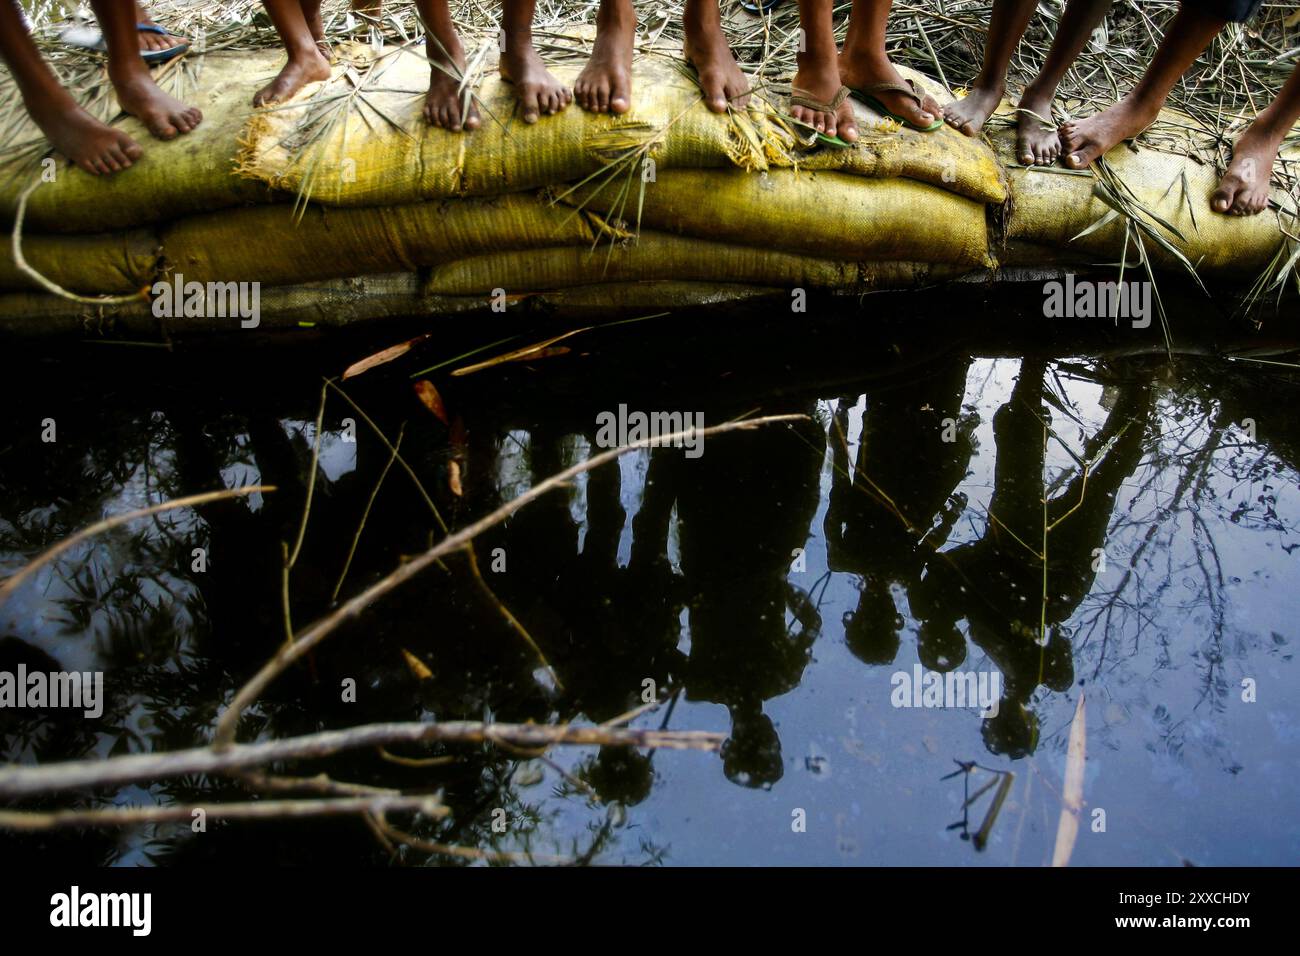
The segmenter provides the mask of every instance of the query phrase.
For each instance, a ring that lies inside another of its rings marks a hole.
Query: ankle
[[[1005,82],[1004,75],[993,78],[989,78],[982,73],[973,80],[971,92],[985,94],[1001,99],[1005,92]]]

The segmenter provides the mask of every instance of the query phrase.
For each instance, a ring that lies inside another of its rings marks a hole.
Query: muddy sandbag
[[[124,232],[69,236],[24,236],[21,245],[23,256],[29,266],[54,283],[71,292],[87,295],[129,293],[147,287],[157,274],[161,255],[161,245],[156,233],[150,230],[133,230]],[[20,271],[11,253],[0,257],[0,290],[40,289],[39,283]]]
[[[299,222],[286,207],[263,207],[188,218],[161,230],[167,274],[183,273],[187,281],[257,281],[274,286],[324,279],[413,270],[480,253],[506,250],[519,251],[562,243],[590,245],[596,237],[586,217],[566,207],[552,205],[533,193],[484,198],[425,202],[408,205],[345,209],[309,206]]]
[[[862,292],[880,288],[912,288],[941,277],[949,278],[967,269],[910,262],[847,262],[643,230],[633,243],[614,246],[553,247],[535,250],[527,254],[495,253],[461,259],[433,268],[425,288],[430,295],[488,296],[498,287],[514,294],[600,284],[665,280],[708,282],[724,277],[728,282],[778,287]]]
[[[929,262],[978,266],[991,266],[985,205],[940,189],[907,179],[877,180],[831,172],[776,170],[759,174],[740,171],[666,170],[644,188],[644,194],[620,202],[616,190],[589,185],[571,193],[565,199],[608,219],[636,216],[639,202],[641,227],[741,245],[844,260]]]

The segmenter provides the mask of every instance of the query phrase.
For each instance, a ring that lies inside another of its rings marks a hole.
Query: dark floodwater
[[[633,453],[530,506],[477,542],[486,579],[537,642],[562,682],[557,688],[455,559],[378,602],[273,687],[240,728],[244,741],[388,720],[606,721],[638,705],[648,680],[671,702],[634,725],[725,732],[723,753],[555,748],[547,761],[476,746],[402,753],[455,758],[438,766],[402,767],[369,752],[280,769],[417,791],[443,790],[450,820],[393,820],[441,843],[630,864],[1044,864],[1055,840],[1070,723],[1080,694],[1087,698],[1086,812],[1073,864],[1294,864],[1300,856],[1300,708],[1294,652],[1300,608],[1298,370],[1248,359],[1296,362],[1286,345],[1213,326],[1190,335],[1172,367],[1151,335],[1074,324],[1045,329],[1034,305],[971,300],[870,297],[859,312],[814,320],[756,315],[661,318],[576,335],[569,354],[458,377],[432,372],[453,428],[416,402],[410,374],[506,334],[474,320],[449,320],[411,356],[346,384],[349,395],[400,448],[449,525],[460,526],[593,451],[598,413],[627,408],[702,413],[707,426],[747,413],[804,413],[806,422],[707,438],[698,460],[669,447]],[[10,573],[55,540],[102,517],[187,494],[266,481],[279,492],[141,519],[65,556],[0,607],[0,665],[105,671],[108,702],[102,718],[0,710],[0,759],[29,762],[195,746],[206,741],[221,707],[283,639],[279,565],[302,512],[322,378],[407,333],[337,343],[193,345],[176,352],[108,345],[59,345],[60,358],[11,354],[0,434],[0,573]],[[153,827],[0,841],[6,854],[102,863],[311,862],[382,865],[389,857],[360,821]],[[324,613],[389,452],[345,401],[330,396],[311,518],[290,591],[299,627]],[[427,546],[436,523],[409,476],[394,466],[377,493],[340,594],[349,596]],[[969,707],[894,707],[895,684],[918,667],[997,681],[997,716]],[[187,778],[63,800],[64,806],[240,800],[247,793],[232,780]],[[995,789],[961,804],[1004,771],[1015,774],[981,852],[971,838],[990,815]],[[536,316],[503,351],[571,328]],[[433,676],[417,680],[402,651],[421,659]],[[345,678],[359,685],[355,704],[340,700]],[[53,418],[58,440],[41,441],[42,420]],[[205,549],[207,570],[193,571],[193,548]],[[464,494],[448,489],[455,461]]]

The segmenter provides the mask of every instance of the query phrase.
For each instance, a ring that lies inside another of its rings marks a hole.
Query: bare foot
[[[462,94],[458,87],[465,68],[464,54],[457,42],[454,48],[447,51],[451,54],[450,64],[443,53],[430,50],[428,54],[431,61],[430,85],[425,101],[423,115],[430,125],[451,131],[473,130],[479,128],[481,120],[471,95],[463,111]],[[439,69],[438,62],[447,69]]]
[[[859,136],[850,100],[846,97],[834,111],[816,110],[806,106],[791,104],[791,115],[797,120],[830,137],[837,137],[845,142],[856,142]],[[815,63],[802,63],[792,81],[792,91],[797,95],[802,95],[825,104],[830,104],[842,85],[837,64],[833,61],[825,64]]]
[[[988,87],[976,86],[963,98],[954,100],[943,107],[942,112],[946,122],[965,135],[972,137],[978,135],[986,121],[996,109],[1001,101],[1004,91],[1003,87]]]
[[[1048,166],[1054,164],[1061,154],[1061,140],[1056,126],[1052,121],[1052,97],[1038,93],[1031,85],[1023,94],[1018,105],[1017,122],[1017,158],[1022,165],[1035,165]]]
[[[202,113],[196,108],[184,104],[162,91],[154,82],[150,74],[141,61],[139,71],[133,70],[125,76],[115,74],[110,66],[110,75],[120,107],[143,122],[155,138],[169,140],[194,130],[202,120]]]
[[[500,61],[500,75],[515,86],[524,123],[536,123],[542,114],[552,115],[561,111],[574,100],[572,92],[552,75],[530,42],[525,42],[522,51],[509,50],[502,54]]]
[[[598,16],[597,35],[591,57],[576,81],[574,87],[575,98],[582,108],[591,112],[622,114],[631,108],[631,69],[635,29],[635,17],[630,3],[602,5]]]
[[[687,59],[696,69],[707,107],[715,113],[725,113],[729,105],[738,109],[745,109],[750,99],[750,85],[748,79],[736,62],[723,33],[717,14],[717,6],[713,5],[704,16],[686,16],[684,51]]]
[[[841,54],[839,68],[841,82],[850,88],[863,89],[874,84],[887,82],[902,83],[903,79],[888,59],[867,58],[862,56],[849,59]],[[929,127],[943,111],[934,99],[923,93],[920,104],[911,97],[899,92],[885,92],[874,95],[892,112],[921,127]]]
[[[1270,198],[1269,182],[1281,139],[1257,128],[1259,124],[1253,124],[1238,139],[1234,147],[1232,160],[1211,199],[1211,208],[1218,212],[1241,216],[1253,216],[1267,208]]]
[[[142,52],[166,51],[187,42],[182,38],[163,33],[157,33],[150,30],[138,30],[140,48]],[[156,23],[145,14],[141,14],[137,21],[141,25],[157,27]]]
[[[87,172],[97,175],[110,174],[129,167],[143,154],[142,148],[129,136],[98,121],[69,98],[65,101],[28,102],[29,112],[58,152]]]
[[[313,47],[298,53],[291,53],[286,64],[273,80],[254,95],[253,103],[256,108],[289,100],[305,86],[312,82],[329,79],[331,72],[329,62],[318,48]]]
[[[1070,168],[1083,169],[1121,142],[1134,137],[1144,130],[1154,121],[1159,110],[1158,103],[1155,109],[1126,97],[1110,108],[1079,121],[1073,121],[1062,124],[1059,130],[1061,142],[1066,153],[1065,162]]]

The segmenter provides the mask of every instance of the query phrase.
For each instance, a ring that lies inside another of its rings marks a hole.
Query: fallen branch
[[[252,802],[181,806],[119,807],[89,810],[64,810],[49,812],[0,811],[0,828],[24,831],[46,830],[70,827],[105,826],[127,826],[144,824],[193,821],[196,811],[201,811],[204,819],[280,819],[401,811],[416,811],[441,818],[451,813],[435,796],[410,796],[349,797],[337,799],[307,800],[269,800]]]
[[[270,485],[258,485],[229,490],[223,490],[199,494],[180,498],[106,519],[89,526],[64,539],[39,555],[0,585],[0,605],[4,604],[21,583],[40,569],[83,541],[139,518],[179,508],[200,505],[219,500],[258,493],[273,493],[277,487]]]
[[[507,519],[525,505],[551,491],[567,485],[570,480],[580,474],[612,461],[632,450],[670,444],[692,437],[701,437],[773,423],[806,420],[807,415],[785,414],[725,423],[698,431],[692,429],[623,445],[603,452],[557,473],[479,520],[446,537],[424,553],[408,561],[306,629],[290,644],[285,645],[241,688],[218,722],[213,741],[214,747],[226,747],[234,744],[239,717],[284,670],[321,642],[343,622],[358,615],[367,607],[445,556],[470,544],[476,536]]]
[[[675,749],[718,750],[726,735],[699,731],[666,731],[592,726],[505,724],[460,721],[441,723],[410,722],[373,724],[251,744],[234,744],[220,750],[206,747],[152,754],[141,754],[31,766],[8,765],[0,768],[0,798],[26,797],[86,788],[119,786],[136,782],[199,774],[222,774],[286,760],[319,758],[345,751],[398,744],[437,743],[495,743],[522,748],[545,748],[558,745],[631,746]]]

